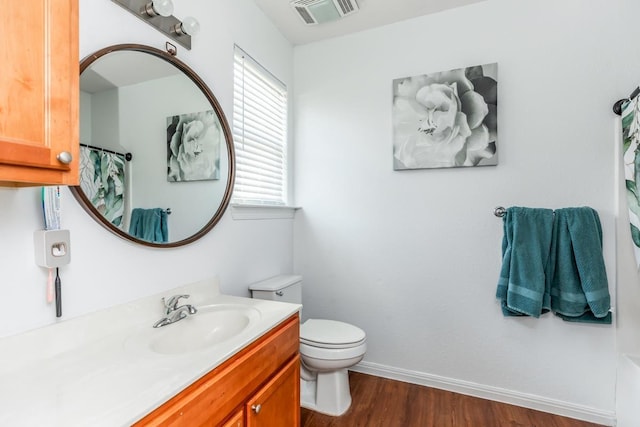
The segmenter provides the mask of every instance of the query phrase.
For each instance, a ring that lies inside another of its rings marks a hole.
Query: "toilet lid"
[[[358,344],[365,340],[366,336],[365,332],[361,329],[350,324],[334,320],[318,319],[309,319],[300,326],[300,334],[301,342],[309,345],[323,347],[334,347]]]

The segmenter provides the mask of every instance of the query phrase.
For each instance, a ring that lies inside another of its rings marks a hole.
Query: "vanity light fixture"
[[[189,50],[191,49],[191,37],[197,33],[200,27],[199,23],[195,18],[187,17],[182,21],[172,15],[173,11],[173,4],[172,0],[112,0],[112,1],[130,12],[182,46]]]

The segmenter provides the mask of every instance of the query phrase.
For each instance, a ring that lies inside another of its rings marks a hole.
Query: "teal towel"
[[[606,272],[602,251],[602,229],[597,212],[589,207],[559,209],[555,211],[551,260],[551,309],[560,317],[568,321],[611,324],[610,306],[610,297]]]
[[[501,302],[503,314],[507,316],[519,316],[526,315],[536,317],[550,310],[550,299],[549,295],[550,283],[547,278],[547,272],[550,251],[553,221],[553,211],[549,209],[539,209],[519,207],[512,207],[507,209],[503,221],[504,235],[502,243],[502,250],[503,260],[496,295]]]
[[[129,232],[132,236],[154,243],[166,243],[168,240],[168,234],[167,213],[164,209],[158,208],[148,209],[134,208],[132,211]]]

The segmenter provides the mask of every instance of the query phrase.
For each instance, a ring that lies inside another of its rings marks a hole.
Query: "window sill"
[[[252,220],[275,219],[293,219],[297,210],[301,209],[300,207],[284,206],[258,205],[242,204],[231,204],[231,210],[232,218],[235,220]]]

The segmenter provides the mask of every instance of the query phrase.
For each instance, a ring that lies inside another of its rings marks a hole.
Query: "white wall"
[[[121,139],[117,131],[120,129],[120,118],[118,114],[119,94],[117,88],[104,91],[92,94],[90,111],[91,115],[91,140],[86,142],[81,139],[81,142],[98,147],[113,150],[118,152],[122,152]],[[81,127],[84,120],[85,118],[81,118]]]
[[[548,314],[540,319],[503,318],[495,296],[501,256],[502,221],[493,216],[493,207],[515,205],[553,208],[588,205],[599,210],[605,230],[605,249],[611,289],[615,289],[616,166],[613,101],[629,94],[640,80],[636,46],[623,47],[619,40],[633,40],[638,31],[631,17],[632,0],[598,1],[563,0],[525,1],[493,0],[295,49],[296,125],[296,202],[304,208],[295,221],[294,266],[305,277],[304,314],[308,317],[328,317],[350,322],[366,330],[369,347],[361,370],[454,389],[610,424],[614,418],[616,371],[616,327],[566,323]],[[493,62],[499,63],[499,166],[493,167],[393,172],[392,168],[391,81],[396,78]]]
[[[71,264],[60,269],[63,289],[63,319],[72,317],[155,293],[207,277],[219,274],[223,293],[249,296],[245,286],[251,282],[292,270],[292,222],[288,220],[234,221],[228,211],[214,229],[202,239],[186,247],[165,250],[140,247],[112,235],[92,220],[65,188],[63,192],[63,226],[71,231]],[[200,20],[202,31],[194,40],[191,52],[179,47],[178,57],[198,73],[214,92],[229,120],[232,116],[233,44],[237,43],[266,65],[283,81],[292,82],[293,49],[255,5],[251,0],[193,1],[175,3],[177,17],[195,16]],[[4,303],[0,315],[0,336],[5,336],[55,322],[55,308],[45,302],[46,271],[33,263],[32,231],[43,228],[39,189],[16,189],[0,188],[0,295]],[[140,43],[163,49],[166,38],[111,1],[80,0],[80,58],[106,46],[121,43]]]
[[[84,144],[91,144],[92,138],[92,110],[91,106],[92,96],[91,94],[80,90],[80,142]]]

